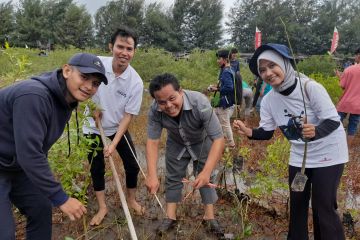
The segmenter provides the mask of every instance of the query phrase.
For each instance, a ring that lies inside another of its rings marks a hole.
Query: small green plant
[[[290,149],[290,144],[284,137],[280,137],[272,144],[268,145],[267,150],[267,154],[265,159],[259,161],[260,171],[256,174],[254,183],[250,187],[249,191],[252,196],[256,198],[265,198],[270,196],[274,190],[280,189],[287,190],[288,186],[286,179],[287,175],[288,162]]]
[[[49,159],[50,165],[54,172],[58,173],[63,187],[66,193],[76,198],[80,201],[85,204],[87,203],[87,190],[90,183],[90,167],[88,163],[88,153],[93,152],[92,158],[94,158],[97,150],[100,142],[100,138],[91,139],[82,135],[78,136],[78,133],[75,121],[75,116],[73,116],[70,122],[70,136],[67,136],[66,131],[51,149],[49,153]],[[85,103],[81,104],[80,109],[83,110],[86,104],[93,108],[97,106],[90,100]],[[78,114],[79,116],[80,123],[84,123],[85,116],[82,111]],[[71,152],[68,157],[69,153],[68,137],[70,138]],[[82,125],[77,127],[82,128]],[[79,142],[77,144],[78,138],[79,138]]]
[[[11,79],[13,83],[21,77],[24,76],[28,68],[31,64],[31,62],[26,54],[19,54],[19,52],[15,49],[11,48],[9,43],[5,41],[5,49],[3,52],[4,56],[6,56],[8,63],[4,66],[3,64],[4,69],[6,69],[6,79]],[[9,84],[11,82],[5,82],[4,86],[5,85]],[[2,84],[3,83],[1,83],[0,88]]]

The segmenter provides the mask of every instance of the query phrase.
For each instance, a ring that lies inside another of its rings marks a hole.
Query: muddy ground
[[[264,239],[268,240],[277,239],[286,239],[288,219],[286,197],[282,196],[280,200],[274,199],[268,199],[265,205],[258,201],[244,202],[240,203],[233,198],[223,195],[216,204],[216,217],[225,230],[227,239],[246,239],[253,240]],[[131,239],[129,233],[126,219],[121,206],[119,197],[112,177],[110,173],[106,178],[106,190],[107,202],[110,210],[104,221],[100,226],[90,227],[88,223],[97,210],[94,193],[90,187],[88,191],[89,198],[87,207],[88,213],[82,220],[71,222],[58,209],[54,209],[53,216],[53,240],[74,239]],[[219,238],[207,232],[201,224],[203,212],[198,191],[193,194],[178,206],[178,226],[165,236],[160,237],[155,235],[155,230],[164,215],[156,200],[148,194],[144,184],[144,180],[140,172],[139,179],[138,201],[146,208],[145,216],[132,216],[138,239],[186,239],[190,240],[207,239],[211,240]],[[359,196],[360,192],[360,134],[358,134],[350,151],[350,161],[347,165],[346,170],[342,179],[341,191],[339,191],[339,212],[341,216],[346,211],[345,207],[349,192],[355,196]],[[147,117],[143,114],[135,119],[130,130],[137,145],[138,158],[145,171],[144,145],[145,141],[143,127]],[[265,154],[267,144],[273,141],[262,142],[250,141],[244,138],[241,143],[252,149],[252,155],[245,162],[244,169],[249,172],[256,172],[258,166],[257,159],[259,155]],[[357,215],[352,212],[352,218],[356,221],[353,225],[355,229],[351,229],[351,225],[346,227],[348,239],[360,239],[359,211]],[[24,239],[25,220],[16,212],[17,230],[17,239]],[[162,183],[164,182],[163,161],[161,158],[159,174]],[[165,206],[163,183],[158,196]],[[258,118],[254,115],[249,124],[253,126],[257,126]],[[124,180],[122,165],[118,164],[117,168],[121,175],[120,179]],[[309,224],[310,237],[312,230],[311,211],[310,209]],[[193,190],[189,187],[184,187],[184,196]],[[234,191],[234,184],[229,184],[228,189]],[[218,164],[217,170],[222,170],[222,164]],[[355,207],[360,210],[360,206],[355,203]],[[120,159],[116,158],[116,162],[120,163]]]

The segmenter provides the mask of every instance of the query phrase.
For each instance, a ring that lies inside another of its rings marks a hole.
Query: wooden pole
[[[122,206],[123,209],[126,217],[131,237],[134,240],[138,240],[135,230],[131,216],[126,200],[125,195],[121,186],[121,183],[115,167],[115,165],[112,157],[111,154],[108,158],[114,178],[119,195]],[[96,119],[98,129],[99,129],[102,142],[104,146],[107,146],[107,144],[103,128],[102,127],[100,119]]]
[[[146,176],[140,164],[140,163],[132,149],[132,148],[126,136],[124,134],[123,136],[125,139],[133,155],[133,156],[135,159],[137,163],[144,178],[146,179]],[[156,199],[164,214],[166,214],[166,213],[156,193],[154,195]]]

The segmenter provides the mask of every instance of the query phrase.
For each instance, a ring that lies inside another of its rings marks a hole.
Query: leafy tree
[[[61,31],[59,35],[63,38],[62,45],[67,46],[74,46],[78,48],[82,49],[86,47],[91,46],[92,42],[93,34],[93,25],[91,19],[91,15],[86,11],[85,6],[78,6],[72,3],[67,9],[65,13],[63,22],[60,25],[59,31]]]
[[[197,0],[190,9],[189,28],[189,32],[186,33],[186,37],[185,42],[191,49],[196,48],[212,49],[216,49],[220,43],[222,31],[221,21],[222,17],[223,7],[222,2],[219,0],[207,1],[209,0]]]
[[[172,9],[172,15],[173,17],[172,26],[175,32],[175,36],[176,40],[179,44],[179,50],[188,49],[189,49],[185,44],[184,40],[185,38],[186,33],[189,32],[188,26],[189,24],[189,18],[190,6],[193,4],[195,0],[175,0],[174,5]]]
[[[221,0],[206,1],[208,0],[176,0],[173,9],[173,26],[176,33],[176,38],[182,48],[186,50],[197,48],[213,49],[218,47],[222,32],[221,25],[223,6]]]
[[[336,26],[339,32],[340,39],[338,49],[337,47],[337,52],[341,52],[353,54],[354,50],[358,48],[360,41],[360,20],[358,16],[360,11],[360,1],[356,0],[343,0],[341,1],[336,1],[337,3],[338,16],[337,19]]]
[[[32,47],[37,47],[37,41],[45,42],[49,40],[44,37],[48,34],[45,34],[46,30],[44,27],[46,26],[46,21],[47,21],[45,12],[41,4],[41,0],[20,0],[19,5],[20,5],[15,15],[16,17],[16,24],[17,34],[14,40],[19,46],[23,46],[26,44]]]
[[[245,1],[239,0],[235,2],[228,15],[229,21],[225,23],[228,32],[231,36],[231,42],[236,46],[243,52],[252,52],[254,48],[254,37],[255,29],[258,24],[257,17],[258,12],[261,10],[263,0],[249,0]],[[263,29],[259,26],[261,30]]]
[[[11,1],[10,1],[6,3],[0,3],[0,20],[1,24],[0,33],[0,45],[3,45],[5,41],[5,40],[9,40],[11,37],[15,28],[14,14],[13,7]]]
[[[171,51],[175,51],[179,48],[176,39],[175,34],[171,27],[171,17],[170,17],[162,11],[162,5],[158,3],[152,3],[147,6],[145,12],[145,16],[143,24],[141,43],[147,46],[159,47]]]
[[[59,44],[63,45],[62,44],[64,39],[64,37],[61,33],[65,30],[63,29],[62,29],[65,17],[67,10],[72,3],[72,0],[60,0],[56,1],[50,0],[46,0],[42,2],[42,8],[44,9],[45,19],[46,17],[45,26],[43,27],[45,30],[44,35],[43,37],[52,43]]]
[[[107,48],[111,34],[121,25],[126,25],[136,30],[136,31],[140,30],[143,20],[143,16],[144,0],[118,0],[114,1],[111,1],[97,11],[95,15],[96,43],[101,47]]]

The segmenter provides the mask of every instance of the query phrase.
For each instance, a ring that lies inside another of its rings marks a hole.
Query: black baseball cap
[[[105,73],[105,69],[100,59],[95,55],[87,53],[77,53],[79,54],[75,54],[69,61],[68,64],[72,66],[75,66],[81,73],[88,74],[96,73],[97,74],[101,77],[100,79],[106,86],[108,82]]]

